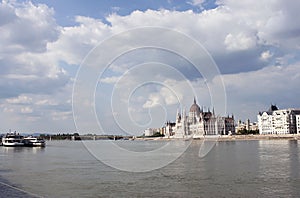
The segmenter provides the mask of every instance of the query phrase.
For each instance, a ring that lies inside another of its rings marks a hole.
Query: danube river
[[[190,146],[183,155],[170,164],[162,168],[148,172],[137,173],[120,171],[103,164],[92,156],[81,142],[71,141],[48,141],[46,148],[12,148],[0,147],[0,197],[300,197],[300,146],[298,141],[276,140],[230,141],[218,142],[205,157],[199,159],[198,154],[201,141],[197,140],[192,142]],[[158,141],[118,141],[124,145],[128,144],[136,150],[143,149]]]

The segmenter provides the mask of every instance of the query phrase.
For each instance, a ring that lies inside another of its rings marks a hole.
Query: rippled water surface
[[[106,166],[92,156],[81,142],[67,141],[49,141],[46,148],[12,148],[0,147],[0,197],[33,197],[37,196],[44,197],[300,197],[300,161],[299,156],[300,150],[298,141],[275,140],[273,141],[238,141],[218,142],[212,150],[203,158],[198,157],[201,141],[194,141],[183,155],[175,161],[167,166],[160,169],[142,173],[125,172]],[[160,144],[155,141],[119,141],[122,147],[137,151],[152,149],[153,145]]]

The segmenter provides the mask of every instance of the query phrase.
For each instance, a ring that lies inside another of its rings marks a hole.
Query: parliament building
[[[186,137],[200,138],[205,136],[220,135],[230,135],[235,133],[235,127],[234,116],[220,117],[222,116],[216,116],[214,110],[211,112],[209,109],[205,112],[203,108],[201,109],[196,102],[194,97],[194,101],[190,108],[188,115],[185,110],[181,111],[181,114],[178,109],[177,112],[176,119],[175,123],[167,123],[166,126],[165,136],[169,137],[180,138],[188,138]]]

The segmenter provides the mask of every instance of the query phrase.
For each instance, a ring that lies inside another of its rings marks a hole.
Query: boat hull
[[[26,144],[22,143],[2,143],[3,146],[10,147],[16,147],[23,146]]]
[[[23,137],[23,136],[15,134],[16,133],[10,133],[6,135],[2,138],[2,144],[3,146],[12,147],[24,146]]]
[[[28,143],[26,144],[25,145],[25,146],[32,147],[44,147],[47,145],[44,143]]]
[[[31,137],[33,136],[27,137],[24,138],[24,137],[18,134],[14,133],[9,133],[2,137],[2,146],[11,147],[17,147],[21,146],[32,147],[45,147],[46,143],[45,140],[37,137]]]
[[[24,141],[24,145],[28,147],[44,147],[46,146],[46,142],[44,140],[35,138],[25,138]]]

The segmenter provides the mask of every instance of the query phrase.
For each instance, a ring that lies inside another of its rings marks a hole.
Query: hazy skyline
[[[1,81],[0,103],[1,133],[10,129],[22,132],[44,132],[51,131],[55,132],[76,131],[73,119],[72,106],[72,92],[76,73],[85,56],[102,41],[118,33],[134,28],[145,27],[161,27],[171,29],[187,35],[200,43],[211,55],[219,69],[224,82],[227,99],[227,114],[234,114],[236,119],[256,121],[257,112],[266,110],[272,102],[280,108],[300,108],[299,94],[300,72],[300,27],[298,23],[300,2],[296,1],[280,1],[264,0],[255,2],[248,0],[241,1],[221,0],[155,1],[138,0],[134,1],[85,1],[35,0],[33,1],[2,1],[0,5],[0,69]],[[207,108],[213,108],[203,77],[196,74],[191,65],[179,58],[163,52],[149,50],[131,53],[126,57],[121,57],[113,63],[106,75],[99,80],[108,92],[122,75],[133,65],[142,64],[144,60],[162,62],[166,60],[186,77],[182,81],[172,72],[159,72],[159,67],[149,65],[133,75],[126,73],[126,83],[136,82],[137,78],[143,79],[150,75],[160,73],[159,78],[182,94],[182,104],[188,109],[192,103],[194,95],[186,91],[184,84],[187,79],[197,90],[198,104]],[[162,86],[146,86],[138,90],[129,111],[134,115],[133,119],[143,124],[150,110],[161,104],[168,110],[167,120],[175,120],[177,103],[169,92]],[[111,111],[104,101],[108,99],[104,91],[96,94],[97,112],[108,126],[115,130]],[[190,46],[179,43],[187,51]],[[147,58],[142,56],[147,53]]]

